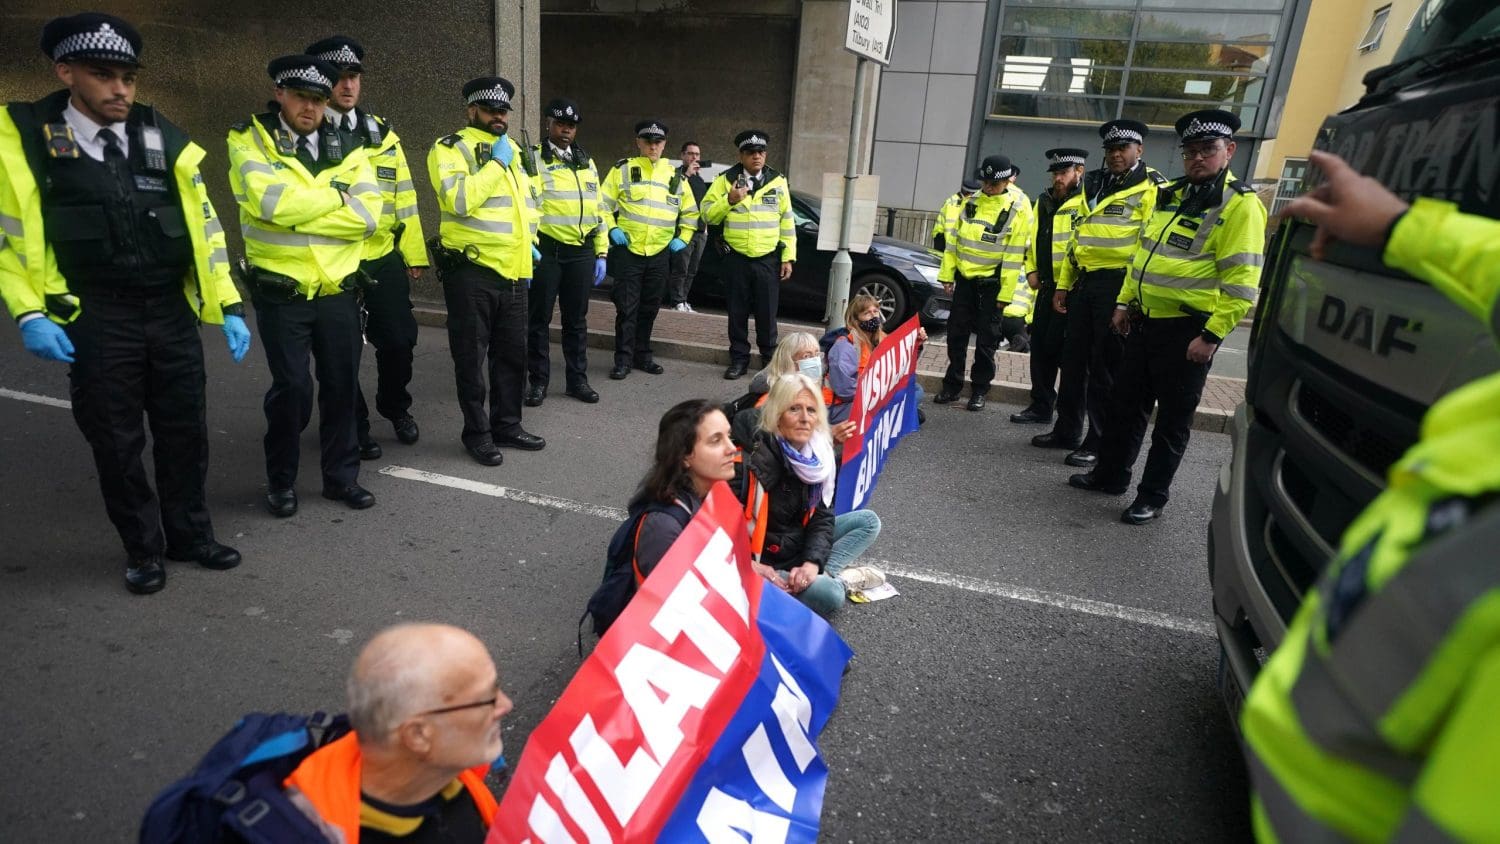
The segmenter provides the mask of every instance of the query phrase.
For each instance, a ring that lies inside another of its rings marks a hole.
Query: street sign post
[[[843,197],[856,197],[855,182],[858,178],[858,150],[864,115],[863,103],[867,63],[873,61],[885,66],[890,63],[896,28],[897,0],[850,0],[845,47],[857,56],[851,124]],[[839,218],[839,249],[831,265],[825,316],[830,325],[840,322],[848,299],[852,267],[849,251],[849,240],[856,201],[843,201]]]

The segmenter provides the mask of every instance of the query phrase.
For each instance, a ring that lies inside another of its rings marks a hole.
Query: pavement
[[[302,512],[282,521],[265,514],[261,400],[270,380],[259,342],[242,365],[231,364],[219,331],[205,327],[211,463],[207,490],[218,536],[243,551],[246,563],[227,573],[170,563],[166,590],[145,598],[124,591],[119,540],[105,517],[90,456],[68,412],[65,367],[32,359],[11,335],[0,350],[0,677],[0,707],[7,715],[0,748],[12,771],[0,780],[0,841],[128,841],[152,795],[188,770],[244,712],[343,710],[344,678],[360,644],[391,622],[429,618],[463,624],[489,643],[517,709],[503,723],[511,763],[579,665],[575,622],[599,579],[606,543],[643,471],[662,409],[689,397],[732,397],[717,364],[667,357],[667,374],[608,381],[609,356],[594,352],[589,371],[603,401],[591,406],[557,395],[525,413],[525,426],[549,440],[541,453],[507,451],[503,467],[479,467],[463,451],[445,331],[421,328],[412,388],[422,440],[402,447],[382,421],[374,426],[385,456],[365,464],[361,480],[379,498],[374,509],[355,512],[318,497],[316,425],[303,436]],[[829,770],[820,839],[831,842],[1238,841],[1250,837],[1245,765],[1214,685],[1218,654],[1205,569],[1205,540],[1212,490],[1231,445],[1223,434],[1195,433],[1163,519],[1145,527],[1123,526],[1116,517],[1130,500],[1072,490],[1059,453],[1029,447],[1032,427],[1010,425],[1003,400],[978,413],[933,408],[924,429],[901,442],[880,477],[873,504],[885,528],[867,556],[888,571],[901,596],[839,611],[833,625],[857,652],[837,709],[818,743]],[[365,385],[374,384],[373,355],[364,355]],[[665,314],[664,324],[708,319]]]
[[[656,356],[728,366],[727,318],[721,311],[694,305],[701,310],[691,313],[663,309],[658,316],[652,336]],[[1226,433],[1234,410],[1244,397],[1244,378],[1210,375],[1194,418],[1195,430]],[[1028,355],[1000,350],[996,355],[996,380],[989,395],[992,401],[1028,404],[1031,381]],[[612,301],[597,296],[590,301],[588,319],[590,348],[613,350],[615,310]],[[943,342],[928,342],[918,360],[918,380],[930,396],[939,392],[949,357]],[[1230,335],[1215,366],[1243,375],[1245,361],[1242,343],[1249,331],[1242,329]],[[418,301],[415,310],[421,324],[444,327],[447,314],[442,302]],[[826,329],[822,324],[792,319],[778,319],[780,332],[806,331],[820,337]],[[555,320],[551,329],[554,343],[560,337],[560,326]]]

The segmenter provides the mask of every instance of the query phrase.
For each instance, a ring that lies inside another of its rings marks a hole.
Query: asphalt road
[[[318,497],[315,424],[305,438],[301,514],[285,521],[264,514],[261,397],[270,379],[258,348],[242,366],[230,364],[218,331],[205,330],[210,370],[211,498],[218,536],[245,552],[245,565],[223,574],[171,563],[167,590],[145,599],[125,593],[118,540],[104,515],[90,458],[67,410],[14,396],[67,397],[64,370],[26,357],[10,334],[0,354],[0,601],[0,705],[6,714],[0,749],[10,768],[0,782],[0,838],[9,841],[126,841],[152,795],[189,767],[243,712],[342,710],[343,678],[359,644],[386,624],[434,618],[468,626],[490,644],[517,710],[506,721],[507,754],[512,760],[577,666],[574,622],[598,578],[614,508],[622,506],[644,467],[659,412],[681,398],[732,395],[716,367],[665,360],[668,375],[608,382],[606,355],[593,352],[593,382],[604,402],[590,407],[559,395],[526,415],[526,426],[550,441],[540,454],[509,452],[502,468],[478,467],[462,451],[445,334],[423,328],[414,389],[422,442],[405,448],[378,422],[385,458],[366,464],[362,481],[379,497],[375,509],[356,513]],[[1248,835],[1244,765],[1213,687],[1217,655],[1204,568],[1204,541],[1212,483],[1230,448],[1224,436],[1196,433],[1164,519],[1141,529],[1115,521],[1127,501],[1070,490],[1060,455],[1025,444],[1036,430],[1008,424],[1009,406],[993,405],[982,415],[930,407],[928,425],[901,445],[883,474],[875,502],[886,530],[869,555],[896,572],[897,599],[842,610],[835,625],[858,653],[821,746],[831,771],[822,827],[828,841],[1236,840]],[[376,471],[397,465],[554,496],[548,506],[437,486]]]

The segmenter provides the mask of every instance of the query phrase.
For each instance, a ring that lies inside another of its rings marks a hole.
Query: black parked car
[[[865,292],[880,301],[887,329],[893,329],[914,314],[920,314],[923,325],[937,329],[946,324],[951,303],[937,280],[939,260],[923,246],[877,235],[868,253],[850,253],[853,263],[850,296]],[[797,259],[792,278],[782,285],[779,304],[781,314],[809,316],[821,319],[825,308],[831,263],[836,253],[817,249],[820,220],[820,198],[793,190],[792,208],[797,228]],[[724,298],[723,281],[719,274],[721,257],[710,240],[691,291],[691,298],[720,301]]]

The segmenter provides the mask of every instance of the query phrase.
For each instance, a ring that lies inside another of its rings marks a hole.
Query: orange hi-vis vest
[[[284,781],[285,787],[294,787],[310,801],[324,821],[339,828],[343,832],[346,844],[357,844],[360,830],[361,782],[362,759],[356,735],[352,732],[309,755]],[[486,827],[490,826],[498,809],[497,801],[482,780],[489,766],[482,765],[463,771],[457,776],[473,800]]]

